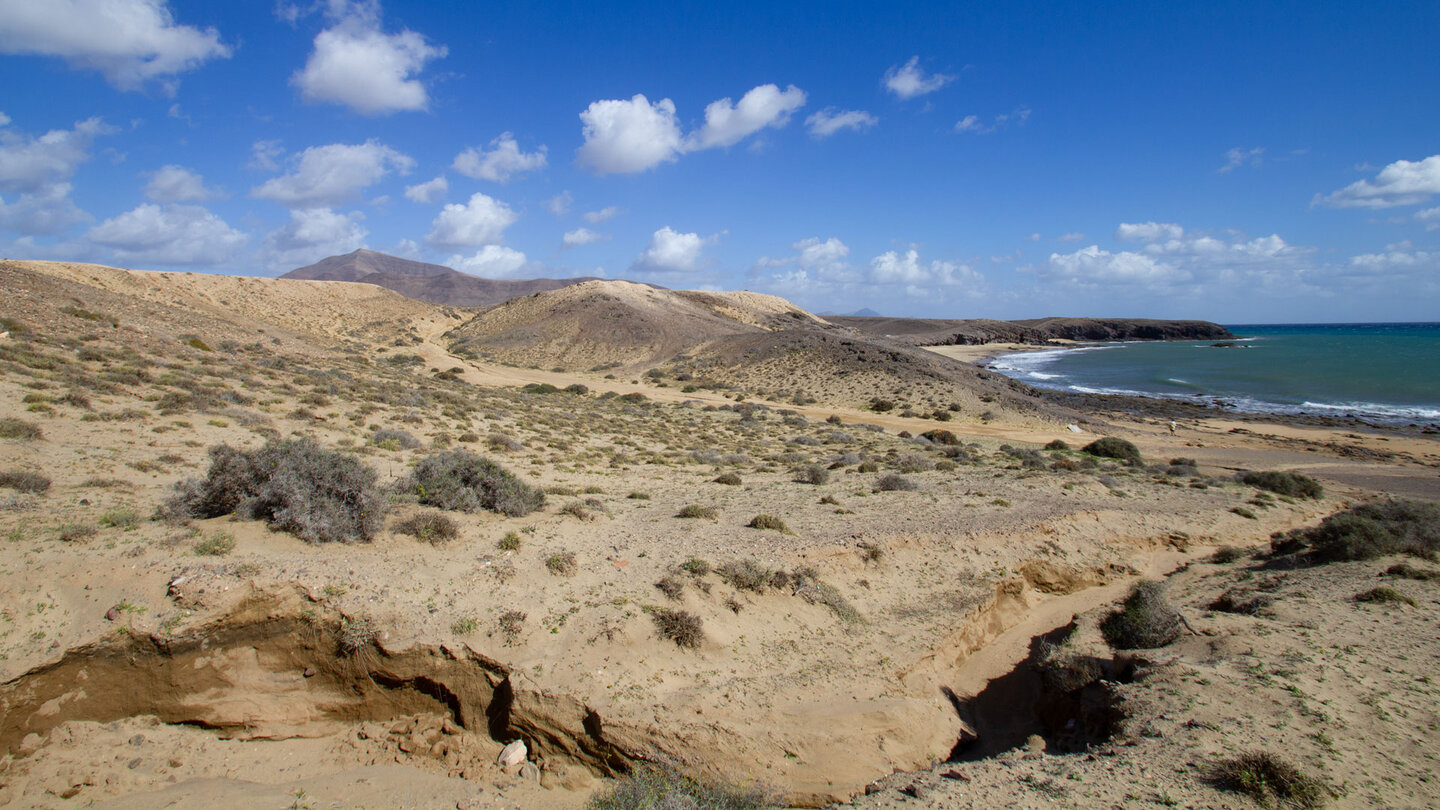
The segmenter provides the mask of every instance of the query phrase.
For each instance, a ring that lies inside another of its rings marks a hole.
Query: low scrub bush
[[[684,582],[672,576],[667,576],[654,583],[655,587],[659,590],[668,598],[672,600],[676,600],[680,599],[684,591]]]
[[[1101,630],[1107,641],[1116,649],[1151,649],[1166,646],[1179,637],[1182,629],[1182,617],[1164,596],[1163,587],[1159,582],[1147,582],[1136,586],[1124,603],[1121,609],[1110,614],[1101,624]]]
[[[586,810],[764,810],[783,806],[779,794],[758,785],[746,787],[714,784],[693,780],[668,767],[645,764],[635,768],[612,783],[611,787],[594,795],[586,805]]]
[[[1385,576],[1430,582],[1440,582],[1440,571],[1421,568],[1405,562],[1401,562],[1388,568],[1384,573]]]
[[[1105,437],[1092,442],[1082,448],[1082,452],[1098,457],[1118,459],[1136,465],[1142,463],[1141,455],[1137,447],[1132,443],[1126,440],[1114,437]]]
[[[19,471],[0,472],[0,487],[13,489],[23,493],[39,494],[48,490],[51,485],[51,481],[48,477],[34,473]]]
[[[756,592],[762,592],[771,583],[774,572],[753,560],[737,560],[723,563],[714,570],[722,580],[737,590]]]
[[[959,445],[960,441],[953,432],[943,429],[936,429],[920,434],[920,437],[938,445]],[[947,420],[949,419],[949,414],[945,412],[937,412],[937,414],[944,413]]]
[[[530,486],[496,463],[463,449],[442,451],[422,459],[402,485],[405,489],[416,494],[421,504],[452,511],[471,512],[490,510],[512,517],[524,516],[542,507],[545,501],[544,493]]]
[[[722,474],[711,480],[715,483],[731,486],[740,486],[743,482],[741,476],[733,472],[727,472]]]
[[[934,459],[918,453],[911,453],[900,456],[895,462],[896,469],[903,473],[915,473],[934,470],[936,463]]]
[[[288,532],[312,543],[369,541],[381,527],[386,504],[376,485],[376,474],[353,457],[322,447],[308,438],[289,441],[271,441],[258,450],[242,451],[223,444],[210,448],[210,466],[206,478],[181,481],[162,507],[162,516],[173,518],[210,518],[233,513],[249,519],[263,519],[275,530]]]
[[[235,541],[234,536],[226,532],[215,532],[199,539],[192,546],[192,552],[198,556],[226,556],[235,548]]]
[[[718,518],[718,509],[713,506],[694,504],[690,504],[680,509],[676,516],[680,518],[708,519],[713,520]]]
[[[799,483],[815,485],[821,485],[826,483],[829,478],[829,471],[824,467],[817,464],[811,464],[797,470],[793,480]]]
[[[1245,753],[1235,758],[1221,761],[1212,768],[1211,779],[1219,788],[1247,795],[1263,807],[1291,807],[1306,810],[1323,807],[1334,795],[1333,790],[1319,779],[1306,775],[1293,765],[1273,754],[1261,751]]]
[[[1323,486],[1312,478],[1298,473],[1272,471],[1244,472],[1240,477],[1241,483],[1289,497],[1319,499],[1323,494]]]
[[[1412,598],[1389,586],[1380,586],[1355,595],[1354,601],[1364,603],[1389,604],[1405,604],[1413,607],[1417,604]]]
[[[395,527],[396,531],[416,538],[421,541],[437,545],[456,538],[459,532],[457,523],[446,515],[438,512],[423,512],[398,523]]]
[[[1046,444],[1043,449],[1050,451],[1067,451],[1070,449],[1070,445],[1062,439],[1055,439]]]
[[[0,439],[19,440],[23,441],[43,439],[43,432],[39,426],[16,418],[6,417],[0,419]]]
[[[1389,500],[1362,504],[1326,517],[1318,526],[1296,530],[1272,538],[1272,549],[1279,553],[1308,550],[1312,558],[1319,562],[1362,560],[1402,553],[1425,558],[1434,558],[1440,551],[1440,505],[1410,500]]]
[[[378,429],[371,435],[370,443],[381,448],[394,450],[403,449],[415,449],[421,445],[421,441],[407,431],[395,429]]]
[[[578,563],[576,555],[569,551],[559,551],[551,554],[546,558],[545,564],[547,569],[553,574],[560,576],[572,576],[578,569]]]
[[[746,527],[764,530],[773,530],[789,534],[790,530],[783,520],[775,516],[763,513],[755,515]]]
[[[678,647],[695,649],[703,643],[704,636],[700,617],[688,611],[662,608],[652,608],[651,617],[660,636],[675,643]]]
[[[914,491],[919,489],[919,485],[913,480],[905,476],[893,473],[889,473],[879,477],[872,488],[874,492],[888,491]]]

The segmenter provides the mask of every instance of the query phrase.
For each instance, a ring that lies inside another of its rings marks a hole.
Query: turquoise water
[[[1232,348],[1216,347],[1214,341],[1137,342],[1085,345],[1072,348],[998,356],[989,363],[995,370],[1040,388],[1085,393],[1102,393],[1190,399],[1219,404],[1238,411],[1347,416],[1386,422],[1440,422],[1440,323],[1406,323],[1402,324],[1237,325],[1227,327],[1240,338]]]

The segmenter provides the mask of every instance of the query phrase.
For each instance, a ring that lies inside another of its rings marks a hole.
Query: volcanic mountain
[[[288,279],[358,282],[384,287],[413,299],[444,305],[467,307],[487,307],[540,291],[553,290],[594,279],[590,277],[555,279],[496,280],[469,275],[445,266],[415,261],[360,248],[348,254],[329,257],[314,264],[292,270],[280,277]]]

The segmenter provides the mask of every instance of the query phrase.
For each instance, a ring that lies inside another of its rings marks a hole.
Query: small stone
[[[303,673],[303,677],[308,679],[314,677],[318,672],[312,667],[306,667]]]
[[[913,798],[918,799],[922,799],[926,797],[927,791],[917,783],[912,783],[900,790],[900,792]]]
[[[142,763],[142,758],[136,757],[128,762],[126,767],[131,770],[138,768]]]
[[[173,757],[167,762],[171,768],[178,768],[183,766],[184,762],[181,758]]]
[[[518,765],[526,760],[528,754],[528,750],[525,744],[522,740],[516,740],[506,745],[497,758],[497,763],[502,766],[509,766]]]
[[[882,790],[881,786],[876,783],[870,783],[865,786],[864,791],[864,795],[871,795]]]
[[[971,781],[971,777],[957,770],[952,769],[942,773],[940,777],[947,779],[965,781]]]
[[[105,614],[105,619],[112,622],[116,621],[120,616],[120,610],[116,607],[111,607]]]
[[[526,762],[521,765],[519,774],[522,780],[537,783],[540,781],[540,770],[534,763]]]

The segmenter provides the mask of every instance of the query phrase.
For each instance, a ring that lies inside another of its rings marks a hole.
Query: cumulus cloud
[[[1263,162],[1264,147],[1247,148],[1235,147],[1226,152],[1226,164],[1216,170],[1220,173],[1230,173],[1235,169],[1247,164],[1253,167],[1260,167]]]
[[[90,242],[112,249],[119,262],[167,266],[213,267],[230,261],[249,239],[246,235],[232,228],[220,218],[201,206],[187,205],[160,205],[146,203],[90,228],[86,236]]]
[[[889,251],[873,258],[870,264],[870,278],[873,282],[884,285],[899,284],[917,290],[931,286],[958,286],[962,285],[978,287],[983,283],[983,275],[964,264],[937,260],[926,263],[921,261],[918,251],[912,248],[903,253]]]
[[[615,206],[608,206],[604,208],[596,211],[587,212],[582,216],[589,224],[598,225],[608,221],[619,215],[621,212],[619,208]]]
[[[1184,234],[1184,228],[1178,224],[1168,223],[1157,223],[1153,221],[1139,224],[1121,223],[1116,229],[1114,238],[1121,241],[1138,241],[1151,242],[1170,239],[1180,239]]]
[[[251,196],[262,199],[268,199],[293,208],[320,208],[334,206],[358,198],[363,189],[379,181],[391,171],[406,175],[415,164],[413,159],[372,139],[359,145],[333,144],[305,149],[298,157],[290,160],[294,167],[288,174],[270,180],[252,190]]]
[[[1416,250],[1409,241],[1388,245],[1383,252],[1358,255],[1351,258],[1350,262],[1351,266],[1373,274],[1409,274],[1415,271],[1440,266],[1440,253]]]
[[[491,149],[487,151],[476,147],[467,148],[454,159],[452,168],[458,172],[469,177],[505,184],[514,175],[543,168],[547,165],[546,147],[542,144],[536,152],[526,153],[520,151],[518,143],[510,132],[505,132],[490,142]]]
[[[209,60],[230,57],[231,51],[214,28],[203,29],[176,24],[165,0],[48,0],[41,2],[10,0],[0,3],[0,53],[15,55],[39,55],[63,58],[75,69],[98,71],[111,84],[120,90],[138,90],[151,80],[159,80],[167,91],[174,92],[175,75],[195,68]]]
[[[559,217],[568,213],[573,203],[573,195],[567,190],[563,190],[561,193],[547,200],[545,204],[548,211],[554,216]]]
[[[266,236],[263,258],[272,270],[285,271],[310,264],[329,256],[347,253],[363,247],[367,232],[360,223],[364,216],[358,212],[342,214],[327,208],[292,209],[290,222]]]
[[[731,146],[748,136],[768,127],[781,127],[788,123],[791,114],[806,103],[806,93],[793,85],[782,91],[774,84],[765,84],[751,89],[736,104],[728,97],[713,102],[705,108],[705,125],[686,138],[684,145],[685,151],[695,151],[717,147]]]
[[[611,238],[607,235],[601,234],[586,228],[582,227],[565,233],[562,239],[562,247],[567,249],[586,245],[601,241],[606,241]]]
[[[1440,230],[1440,207],[1420,211],[1415,214],[1415,220],[1427,223],[1426,230]]]
[[[1374,180],[1361,180],[1323,197],[1317,195],[1313,203],[1339,207],[1358,207],[1381,208],[1423,203],[1440,192],[1440,155],[1434,155],[1419,161],[1398,160],[1388,165],[1377,174]]]
[[[200,202],[224,196],[220,191],[206,187],[201,175],[187,168],[171,164],[149,174],[150,179],[145,188],[146,197],[154,202],[168,203]]]
[[[1049,280],[1087,286],[1122,284],[1149,287],[1162,286],[1188,280],[1189,275],[1176,267],[1156,260],[1146,254],[1128,251],[1112,253],[1093,245],[1069,254],[1052,253],[1041,275]]]
[[[381,30],[379,2],[367,2],[331,2],[329,7],[333,25],[319,33],[314,40],[314,48],[304,68],[291,77],[305,101],[345,105],[364,115],[378,115],[428,109],[429,97],[424,84],[415,77],[430,60],[447,56],[446,46],[429,44],[423,35],[407,30],[388,35]]]
[[[482,193],[474,193],[466,204],[447,204],[433,221],[431,229],[426,238],[428,244],[439,248],[456,249],[493,245],[501,241],[504,230],[519,218],[507,205]]]
[[[448,181],[443,175],[426,182],[405,187],[404,196],[414,202],[426,204],[435,202],[444,197],[448,190]]]
[[[887,89],[901,99],[908,99],[934,92],[954,80],[957,76],[945,74],[928,74],[919,65],[919,56],[914,56],[902,66],[893,66],[887,70],[884,76],[884,84]]]
[[[1020,106],[1010,113],[1000,114],[996,116],[988,122],[976,115],[967,115],[955,124],[954,129],[958,133],[986,134],[1005,129],[1013,122],[1018,126],[1024,126],[1032,112],[1028,107]]]
[[[811,135],[818,139],[825,138],[847,129],[860,132],[878,125],[879,119],[866,111],[852,110],[840,111],[833,107],[828,107],[809,116],[806,120],[806,125]]]
[[[90,158],[90,148],[95,138],[116,131],[97,117],[75,123],[70,130],[52,130],[38,137],[29,136],[8,128],[0,129],[0,193],[12,195],[8,200],[0,196],[0,228],[26,235],[48,235],[57,233],[72,225],[89,220],[89,215],[77,207],[69,197],[72,187],[69,181],[80,165]]]
[[[851,249],[838,238],[831,237],[822,242],[818,237],[811,237],[793,243],[792,248],[797,251],[796,264],[801,269],[831,272],[842,270],[845,266]]]
[[[681,148],[682,138],[673,102],[667,98],[653,104],[642,94],[637,94],[629,100],[604,100],[593,102],[581,115],[584,142],[577,152],[579,162],[600,174],[641,172],[667,161],[675,161]]]
[[[765,128],[785,126],[793,112],[805,103],[805,93],[792,85],[782,92],[775,83],[755,87],[744,95],[738,103],[727,97],[706,105],[704,126],[683,137],[673,101],[666,98],[652,104],[642,93],[627,100],[612,99],[593,102],[581,115],[584,142],[577,152],[577,162],[599,174],[642,172],[665,162],[672,162],[684,153],[732,145]]]
[[[473,275],[490,278],[503,278],[513,276],[528,265],[525,253],[506,247],[492,244],[486,245],[470,256],[455,255],[449,258],[445,264],[455,269]]]
[[[665,272],[688,272],[700,269],[703,263],[703,247],[718,241],[718,236],[702,237],[695,233],[680,233],[666,226],[653,233],[649,246],[636,259],[632,269]]]

